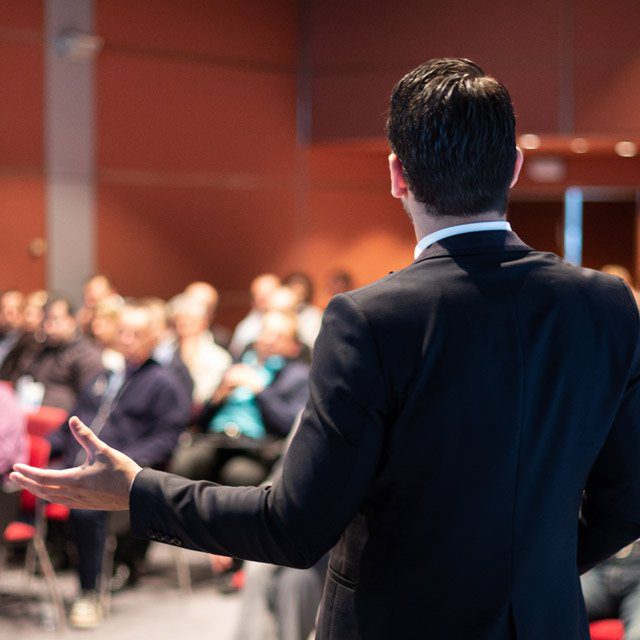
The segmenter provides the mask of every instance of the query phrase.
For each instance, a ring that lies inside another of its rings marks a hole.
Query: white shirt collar
[[[421,238],[417,244],[414,251],[414,259],[417,259],[426,248],[439,241],[445,238],[457,235],[474,232],[503,230],[510,231],[511,227],[510,223],[505,220],[499,221],[492,221],[469,223],[447,227],[436,231]]]

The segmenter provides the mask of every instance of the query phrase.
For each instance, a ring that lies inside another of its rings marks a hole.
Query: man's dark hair
[[[45,315],[48,313],[52,306],[61,302],[66,308],[68,316],[75,316],[77,310],[74,304],[69,299],[64,296],[56,294],[52,294],[47,301],[44,306],[43,310]]]
[[[506,212],[508,193],[516,159],[514,110],[507,89],[495,79],[485,75],[480,67],[466,59],[442,58],[430,60],[407,74],[395,86],[392,94],[387,129],[390,146],[402,163],[407,184],[417,201],[424,203],[431,215],[460,215],[481,213],[492,210]]]

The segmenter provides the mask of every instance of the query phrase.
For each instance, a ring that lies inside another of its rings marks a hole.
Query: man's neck
[[[422,212],[411,216],[414,228],[416,239],[418,240],[438,230],[454,226],[479,222],[498,221],[505,220],[505,214],[497,211],[490,211],[479,214],[459,216],[453,215],[444,216],[440,215],[435,216]]]

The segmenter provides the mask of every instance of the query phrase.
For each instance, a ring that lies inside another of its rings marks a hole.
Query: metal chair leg
[[[179,588],[183,593],[188,594],[191,592],[191,578],[190,571],[184,549],[180,549],[176,547],[171,547],[171,552],[177,574]]]
[[[114,557],[117,544],[117,538],[115,534],[109,531],[106,536],[105,544],[103,553],[101,581],[100,588],[100,598],[103,614],[105,617],[109,615],[111,600],[111,586],[110,584],[113,571]]]
[[[39,534],[33,537],[33,546],[44,575],[45,580],[56,611],[56,616],[55,627],[66,628],[66,621],[64,603],[56,575],[43,539]]]

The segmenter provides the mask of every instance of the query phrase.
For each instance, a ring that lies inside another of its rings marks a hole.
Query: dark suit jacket
[[[360,290],[334,297],[326,312],[310,375],[310,399],[279,476],[269,488],[229,488],[194,482],[148,470],[139,473],[130,496],[132,528],[139,535],[202,550],[300,567],[310,566],[333,546],[319,621],[318,638],[501,640],[512,639],[587,640],[588,634],[578,574],[640,535],[640,368],[638,311],[629,291],[617,278],[567,265],[553,254],[535,252],[511,233],[498,231],[458,235],[431,246],[410,266]]]

